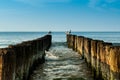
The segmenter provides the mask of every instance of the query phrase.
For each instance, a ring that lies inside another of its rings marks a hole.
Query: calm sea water
[[[20,43],[20,42],[34,39],[38,38],[48,33],[46,32],[0,32],[0,48],[5,47],[6,47],[10,44],[13,44]],[[72,32],[72,34],[80,35],[88,37],[95,39],[98,39],[103,40],[107,42],[120,43],[120,32]],[[63,32],[52,32],[52,37],[53,37],[52,41],[55,42],[65,42],[66,40],[66,34]]]
[[[100,40],[104,40],[106,42],[119,43],[120,43],[120,32],[73,32],[73,34],[80,35],[91,38]]]

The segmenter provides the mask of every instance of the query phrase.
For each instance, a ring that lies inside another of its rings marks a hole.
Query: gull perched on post
[[[71,34],[71,30],[69,31],[67,31],[66,34]]]

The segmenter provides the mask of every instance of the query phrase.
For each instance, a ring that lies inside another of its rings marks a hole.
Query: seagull
[[[51,35],[52,32],[50,31],[49,30],[48,35]]]
[[[70,31],[67,31],[66,34],[70,34],[71,33],[71,29]]]

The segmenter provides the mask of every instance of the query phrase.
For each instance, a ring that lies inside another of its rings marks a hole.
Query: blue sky
[[[73,31],[120,31],[120,0],[0,0],[0,31],[50,31],[48,30],[55,31],[66,31],[71,29]]]

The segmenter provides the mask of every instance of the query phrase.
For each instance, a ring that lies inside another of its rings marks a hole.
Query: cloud
[[[89,2],[88,6],[92,8],[100,10],[109,9],[116,9],[120,8],[120,7],[116,6],[119,4],[120,4],[120,0],[89,0]],[[113,7],[113,5],[114,5],[114,6]]]

